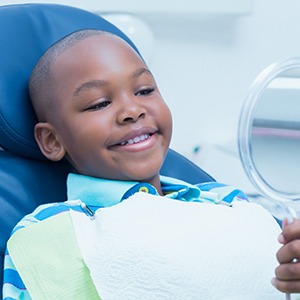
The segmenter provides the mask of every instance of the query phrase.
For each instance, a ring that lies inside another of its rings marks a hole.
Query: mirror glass
[[[300,58],[295,57],[269,66],[257,77],[250,88],[240,116],[239,130],[238,135],[239,154],[245,170],[249,178],[260,193],[270,200],[274,203],[268,207],[272,210],[275,201],[285,204],[294,215],[300,212],[300,181]]]

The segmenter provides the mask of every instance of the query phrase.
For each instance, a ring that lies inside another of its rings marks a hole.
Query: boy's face
[[[159,170],[164,160],[171,139],[172,125],[171,114],[160,93],[153,77],[145,64],[135,51],[125,42],[117,37],[109,35],[96,35],[85,39],[72,47],[57,58],[52,68],[53,80],[52,91],[54,104],[57,108],[54,117],[49,116],[48,122],[53,126],[57,140],[63,148],[68,159],[79,173],[86,175],[111,179],[149,181],[157,180]]]

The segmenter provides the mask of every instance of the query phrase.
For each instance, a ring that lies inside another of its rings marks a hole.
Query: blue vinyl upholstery
[[[88,12],[70,7],[50,4],[27,4],[21,5],[0,6],[0,139],[0,146],[5,150],[0,152],[0,206],[1,210],[0,221],[0,268],[3,269],[3,259],[6,243],[12,229],[21,218],[32,211],[39,205],[45,203],[66,201],[66,188],[65,183],[67,175],[70,171],[70,166],[66,161],[60,162],[51,162],[46,160],[39,150],[33,136],[33,127],[37,120],[31,106],[27,88],[29,76],[35,64],[41,55],[54,43],[68,34],[82,28],[96,28],[106,26],[108,31],[120,33],[118,29],[100,17]],[[162,174],[185,180],[191,183],[197,183],[214,180],[213,178],[191,162],[173,150],[169,150],[165,163],[161,171]],[[131,43],[125,35],[124,39]],[[2,271],[0,280],[2,284]]]

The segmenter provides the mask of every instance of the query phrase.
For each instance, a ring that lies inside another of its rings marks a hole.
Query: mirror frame
[[[280,201],[292,200],[293,201],[300,200],[300,194],[292,194],[276,191],[266,182],[257,169],[253,160],[251,143],[252,141],[252,129],[254,114],[259,101],[266,88],[270,83],[274,79],[284,72],[296,68],[300,68],[300,57],[293,57],[270,65],[263,70],[255,79],[249,89],[240,115],[238,127],[238,143],[239,155],[245,172],[252,183],[257,190],[269,198]]]

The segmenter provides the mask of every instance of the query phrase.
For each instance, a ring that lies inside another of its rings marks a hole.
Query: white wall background
[[[249,86],[262,69],[274,62],[293,56],[300,56],[300,0],[253,0],[253,11],[247,15],[200,15],[192,17],[172,16],[165,18],[146,17],[145,19],[154,31],[156,39],[156,49],[151,65],[153,71],[157,79],[161,92],[172,110],[174,119],[174,131],[172,148],[192,158],[219,180],[225,182],[242,186],[245,189],[251,189],[240,164],[236,150],[237,130],[239,114]],[[201,147],[197,155],[193,155],[193,149],[197,146]]]

